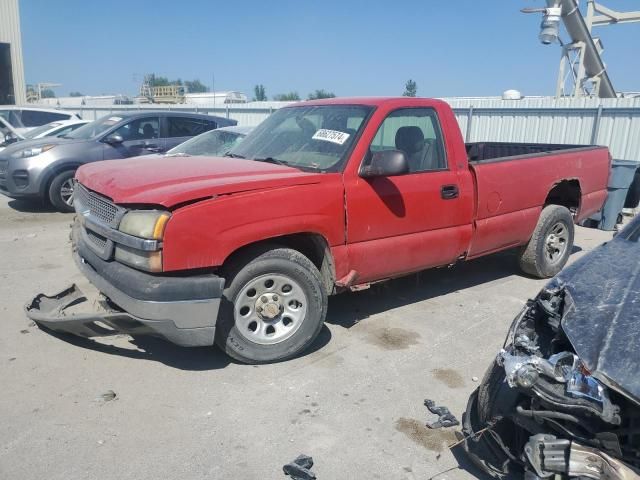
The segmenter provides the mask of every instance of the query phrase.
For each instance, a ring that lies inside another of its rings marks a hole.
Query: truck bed
[[[511,157],[522,157],[532,155],[539,156],[542,154],[548,154],[556,152],[577,149],[588,149],[596,147],[584,145],[558,144],[532,143],[498,142],[474,142],[472,143],[465,143],[468,159],[470,163],[479,163],[494,162],[514,159]]]
[[[476,182],[477,207],[474,238],[468,257],[472,258],[512,246],[522,245],[529,239],[550,191],[561,181],[568,182],[579,192],[580,200],[574,211],[576,222],[599,210],[607,194],[607,182],[610,166],[609,154],[606,147],[589,146],[482,142],[467,145],[470,167]]]

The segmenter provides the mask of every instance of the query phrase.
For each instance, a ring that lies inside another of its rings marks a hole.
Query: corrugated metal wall
[[[26,85],[25,85],[21,38],[18,0],[0,0],[0,42],[10,44],[15,99],[17,104],[22,104],[26,103]]]
[[[497,98],[444,98],[453,108],[466,141],[497,141],[607,145],[616,159],[640,161],[640,98],[610,99],[586,98],[580,99],[530,98],[519,100],[504,100]],[[169,109],[179,111],[199,112],[225,116],[238,120],[238,125],[256,125],[276,109],[289,104],[289,102],[253,102],[245,104],[232,104],[221,107],[185,105],[170,105],[86,106],[82,108],[69,108],[87,119],[94,119],[113,112],[132,109]]]
[[[532,98],[520,100],[507,100],[488,98],[444,98],[453,108],[466,141],[501,141],[608,145],[614,158],[620,159],[640,161],[640,98],[606,99],[590,98],[574,99]]]

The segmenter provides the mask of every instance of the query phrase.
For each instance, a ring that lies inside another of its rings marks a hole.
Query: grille
[[[89,210],[90,215],[112,226],[117,217],[118,209],[112,202],[94,193],[89,191],[80,184],[76,184],[75,193],[77,199],[83,207]]]
[[[92,231],[87,229],[86,231],[88,239],[97,247],[101,250],[103,250],[106,248],[107,240],[106,238],[100,235],[99,235]]]
[[[4,178],[5,175],[7,170],[8,162],[7,160],[0,160],[0,175]]]

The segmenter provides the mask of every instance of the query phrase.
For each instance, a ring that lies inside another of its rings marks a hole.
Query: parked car
[[[224,157],[209,161],[199,158],[161,158],[151,163],[143,159],[89,164],[78,169],[75,203],[78,220],[73,233],[74,257],[83,274],[121,311],[76,317],[64,316],[64,307],[75,289],[46,300],[40,296],[28,312],[32,319],[52,329],[92,336],[96,319],[121,331],[152,332],[184,346],[217,344],[238,361],[257,363],[287,359],[307,349],[321,330],[327,311],[327,296],[345,290],[367,288],[371,283],[518,247],[522,270],[537,277],[551,277],[563,267],[573,247],[574,224],[600,209],[605,199],[611,159],[606,147],[481,142],[465,145],[452,108],[442,101],[406,97],[364,99],[329,99],[299,103],[275,111]]]
[[[0,151],[1,151],[8,146],[21,140],[37,139],[47,137],[63,136],[90,122],[87,120],[71,119],[52,122],[32,129],[28,131],[19,137],[13,136],[5,137],[5,141],[0,144]]]
[[[496,478],[575,478],[630,480],[640,478],[640,441],[638,419],[640,415],[640,330],[639,326],[640,312],[640,215],[612,240],[589,253],[556,276],[514,319],[503,348],[488,370],[481,384],[470,398],[463,422],[468,439],[465,447],[471,458],[482,470]]]
[[[254,127],[246,127],[233,126],[229,127],[224,127],[201,134],[173,148],[166,153],[167,156],[223,156],[242,141],[246,135],[252,131]]]
[[[0,106],[0,116],[14,128],[21,135],[27,132],[31,129],[56,121],[62,121],[76,119],[80,119],[79,115],[75,113],[59,110],[33,107],[17,106]]]
[[[235,125],[235,120],[199,114],[156,111],[136,111],[109,115],[81,127],[62,138],[47,138],[22,141],[8,147],[0,153],[0,192],[15,198],[39,198],[48,200],[61,212],[73,212],[73,178],[78,167],[83,164],[108,159],[119,159],[154,153],[163,153],[190,138],[203,132],[223,126]]]

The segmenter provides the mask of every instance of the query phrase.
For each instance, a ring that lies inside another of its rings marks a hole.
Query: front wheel
[[[58,211],[67,213],[74,211],[73,202],[75,170],[67,170],[56,175],[51,182],[48,193],[50,202]]]
[[[526,273],[541,278],[548,278],[557,274],[567,262],[573,248],[574,236],[574,227],[573,218],[570,212],[566,207],[557,205],[548,205],[542,211],[535,229],[529,242],[521,252],[519,260],[521,269]]]
[[[255,252],[243,261],[238,261],[227,268],[227,287],[224,291],[217,325],[216,344],[233,358],[244,363],[265,363],[284,360],[293,357],[307,348],[319,334],[326,316],[328,302],[318,269],[307,257],[292,249],[274,247],[260,252]]]

